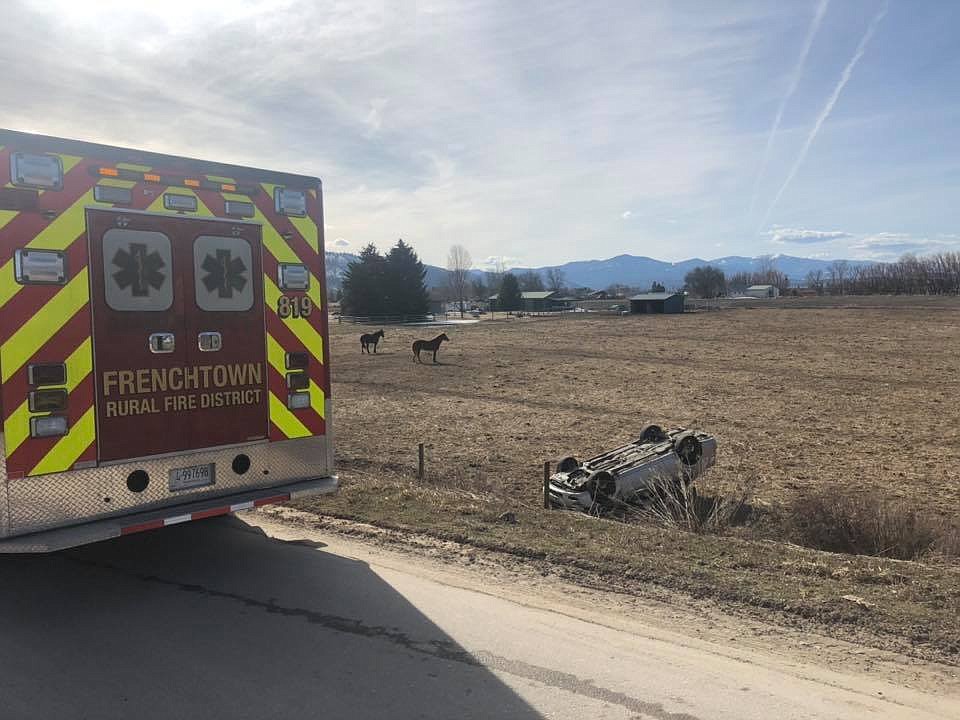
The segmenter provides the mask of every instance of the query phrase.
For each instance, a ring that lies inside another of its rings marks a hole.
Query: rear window
[[[160,232],[114,228],[105,232],[103,239],[103,250],[105,293],[106,304],[114,310],[135,312],[146,311],[165,311],[171,307],[173,298],[173,285],[171,277],[172,259],[171,243],[169,237]]]
[[[244,238],[212,236],[197,237],[194,243],[194,268],[196,303],[201,310],[216,312],[243,312],[251,309],[254,301],[253,284],[251,280],[252,252],[250,244]]]

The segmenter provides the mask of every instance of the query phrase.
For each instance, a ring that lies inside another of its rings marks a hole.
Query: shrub
[[[699,534],[722,534],[734,525],[741,524],[750,513],[748,489],[735,493],[720,493],[713,495],[701,495],[693,484],[680,483],[670,477],[652,481],[649,496],[632,512],[635,519],[665,527],[676,528]]]
[[[799,544],[817,549],[834,552],[912,560],[934,551],[940,543],[945,554],[953,554],[960,550],[960,544],[955,533],[952,540],[940,521],[917,512],[905,502],[883,498],[875,495],[856,495],[845,489],[835,486],[827,486],[815,493],[799,497],[789,506],[786,521],[788,538]]]

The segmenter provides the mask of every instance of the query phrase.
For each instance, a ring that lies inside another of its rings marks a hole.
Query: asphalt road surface
[[[509,588],[498,579],[333,535],[292,528],[257,515],[254,527],[233,518],[193,523],[49,556],[0,556],[0,718],[162,718],[249,719],[290,718],[649,718],[654,720],[786,718],[959,718],[960,699],[954,694],[787,660],[755,650],[734,650],[668,633],[646,617],[597,618],[552,599],[538,599],[535,585]]]

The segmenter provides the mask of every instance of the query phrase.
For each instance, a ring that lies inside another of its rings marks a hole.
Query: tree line
[[[960,252],[944,252],[920,257],[908,253],[896,261],[860,266],[852,266],[844,261],[835,262],[825,271],[810,272],[807,277],[807,285],[822,294],[920,294],[929,295],[960,294]]]
[[[425,284],[426,270],[414,250],[401,239],[383,256],[372,243],[362,250],[358,260],[349,265],[344,273],[341,303],[344,313],[364,316],[387,315],[423,315],[429,311],[429,294]],[[819,294],[960,294],[960,252],[944,252],[920,257],[908,254],[893,262],[857,265],[839,259],[823,269],[808,272],[803,286]],[[518,274],[506,272],[501,263],[482,275],[470,272],[474,264],[465,248],[455,244],[448,255],[448,293],[446,298],[457,302],[462,314],[468,299],[485,300],[494,294],[498,295],[497,308],[505,310],[519,310],[522,306],[521,292],[546,290],[581,294],[589,288],[567,289],[563,272],[558,268],[548,268],[544,276],[532,269]],[[773,257],[760,257],[756,271],[737,273],[728,278],[721,269],[710,265],[699,266],[686,274],[684,289],[694,296],[709,298],[741,293],[753,285],[774,285],[784,296],[792,291],[790,278],[777,268]],[[608,288],[612,295],[629,294],[638,289],[617,285]],[[650,291],[663,291],[662,284],[654,283]]]

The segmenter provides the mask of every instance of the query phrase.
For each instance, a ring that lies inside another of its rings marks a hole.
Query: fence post
[[[550,509],[551,506],[550,501],[549,487],[550,475],[550,461],[548,460],[543,463],[543,500],[545,509]]]
[[[424,443],[419,443],[418,448],[418,479],[422,481],[424,478]]]

